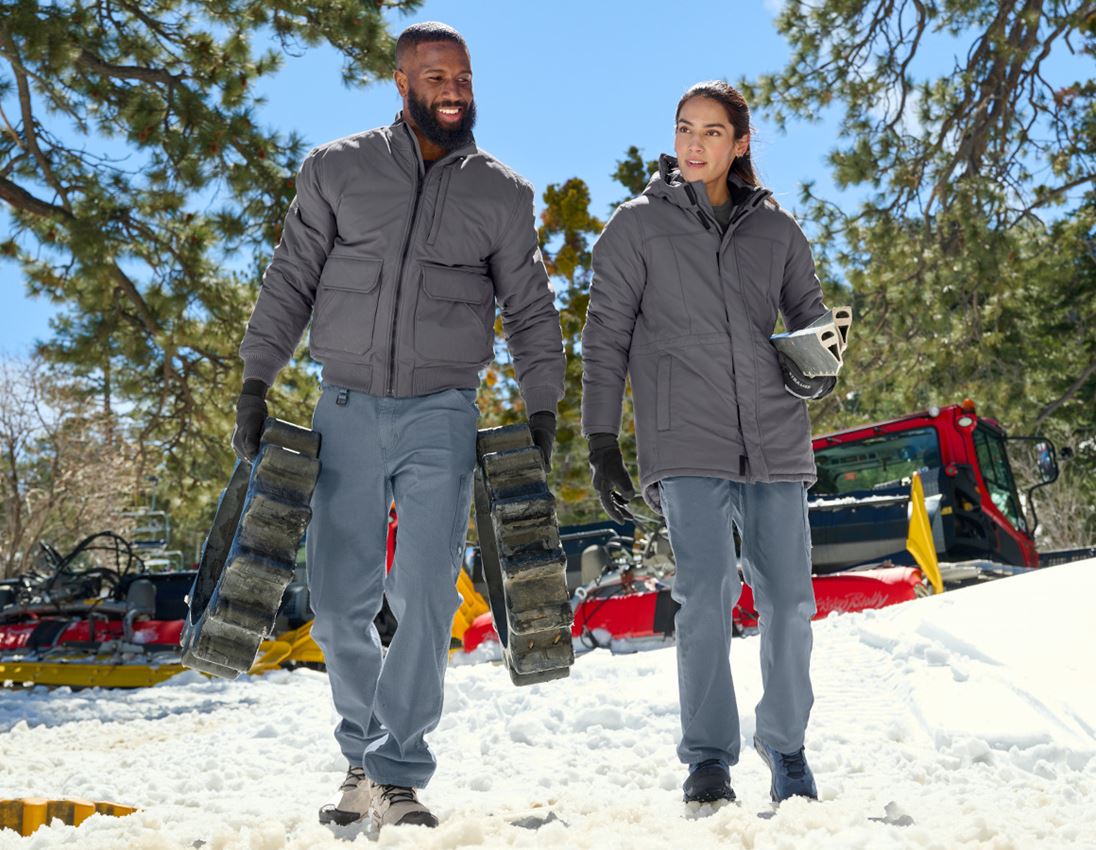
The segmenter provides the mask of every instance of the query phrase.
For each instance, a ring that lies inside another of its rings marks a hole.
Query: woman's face
[[[697,96],[689,99],[682,107],[677,119],[675,137],[675,151],[682,176],[688,182],[700,181],[709,184],[725,181],[733,160],[747,149],[749,141],[748,135],[736,140],[726,109],[718,101],[702,96]]]

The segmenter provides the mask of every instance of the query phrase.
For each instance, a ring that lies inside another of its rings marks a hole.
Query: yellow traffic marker
[[[121,817],[139,811],[136,807],[110,802],[94,802],[75,798],[51,800],[46,798],[29,797],[25,798],[0,800],[0,829],[11,829],[23,836],[29,836],[40,827],[51,823],[55,818],[68,825],[78,826],[93,814]]]
[[[919,472],[914,472],[912,476],[909,513],[909,523],[906,547],[915,559],[922,572],[929,580],[936,594],[942,593],[944,589],[934,543],[931,525],[926,508],[923,488]]]

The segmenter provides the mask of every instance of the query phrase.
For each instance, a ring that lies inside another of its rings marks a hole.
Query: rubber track
[[[214,521],[204,546],[198,572],[188,598],[189,610],[181,636],[182,662],[185,666],[232,680],[252,667],[262,641],[271,633],[286,587],[293,577],[297,551],[311,516],[310,501],[320,471],[318,433],[271,417],[266,423],[259,452],[253,463],[238,462],[220,500]]]
[[[479,431],[475,485],[476,522],[494,622],[502,645],[503,660],[515,685],[527,685],[568,676],[574,660],[571,633],[573,615],[566,583],[566,559],[561,546],[554,498],[549,491],[540,450],[534,446],[527,424],[520,424]]]

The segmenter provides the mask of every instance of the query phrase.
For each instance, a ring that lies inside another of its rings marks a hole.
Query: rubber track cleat
[[[566,560],[560,541],[554,498],[548,488],[542,455],[533,443],[527,424],[482,430],[478,433],[475,484],[476,525],[493,618],[501,644],[504,663],[515,685],[525,685],[567,677],[574,660],[571,632],[573,617],[566,581]]]
[[[320,471],[318,433],[271,417],[266,422],[258,454],[252,463],[238,462],[223,494],[203,550],[198,572],[188,597],[189,609],[181,634],[182,662],[185,666],[231,680],[251,669],[263,640],[271,633],[287,585],[293,579],[297,550],[311,516],[310,501]]]

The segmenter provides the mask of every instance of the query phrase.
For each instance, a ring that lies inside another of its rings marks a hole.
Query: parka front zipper
[[[717,226],[715,231],[718,241],[716,256],[717,278],[720,282],[726,325],[730,334],[730,315],[722,273],[722,254],[730,244],[734,232],[742,221],[760,205],[772,193],[767,190],[757,189],[747,202],[737,205],[734,213],[725,230],[721,232]],[[684,188],[698,218],[707,232],[712,233],[713,229],[706,211],[701,205],[694,187],[686,182]],[[749,455],[743,442],[743,454],[740,458],[740,474],[745,474],[745,466],[749,464]],[[730,367],[732,379],[735,383],[737,396],[738,380],[734,362],[733,346],[732,345]],[[741,272],[739,267],[737,253],[732,250],[736,276],[741,285]],[[741,408],[736,399],[735,407],[738,420],[738,429],[742,434]],[[752,322],[746,299],[742,298],[742,308],[745,312],[748,320]],[[754,367],[756,375],[757,366],[755,361]]]
[[[444,168],[448,168],[457,157],[450,153],[435,162],[433,166],[420,177],[418,166],[421,162],[421,156],[417,159],[415,173],[415,193],[411,208],[409,224],[406,228],[400,262],[397,268],[395,294],[392,315],[388,370],[384,394],[391,397],[394,393],[396,362],[396,338],[398,331],[399,307],[403,273],[411,242],[416,226],[420,201],[431,174],[440,172]],[[439,206],[435,210],[435,217],[440,216],[440,195]],[[436,220],[431,230],[436,231]]]
[[[755,197],[751,197],[748,203],[743,205],[737,210],[729,223],[720,245],[720,254],[726,245],[730,246],[730,241],[734,231],[745,217],[749,215],[767,197],[771,194],[768,190],[758,190]],[[748,466],[750,461],[748,449],[744,438],[743,443],[743,454],[740,459],[740,473],[745,474],[744,466]],[[754,389],[756,399],[754,420],[759,434],[761,429],[756,413],[760,406],[759,389],[755,380]],[[732,253],[735,266],[735,274],[740,286],[742,285],[742,276],[738,258],[737,251],[732,248]],[[741,405],[737,403],[738,391],[737,375],[735,375],[736,387],[736,408],[739,420],[738,425],[739,433],[744,434],[742,423]],[[748,322],[753,323],[747,299],[743,296],[740,300]],[[754,360],[754,375],[758,374],[757,355],[757,350],[755,346],[753,350]],[[734,372],[733,359],[733,344],[732,347],[732,373]]]
[[[403,272],[417,218],[418,208],[425,182],[429,177],[428,173],[420,178],[416,167],[415,180],[415,193],[411,209],[409,224],[405,232],[404,242],[399,265],[397,269],[390,335],[389,365],[385,390],[385,396],[392,396],[395,376],[396,362],[396,341],[398,330],[399,306]]]

